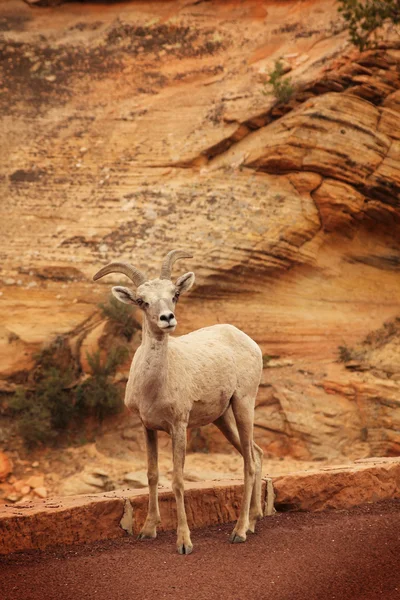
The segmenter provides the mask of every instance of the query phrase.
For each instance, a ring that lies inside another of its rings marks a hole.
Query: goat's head
[[[114,262],[104,267],[94,275],[93,279],[96,280],[110,273],[122,273],[128,276],[136,286],[136,291],[120,286],[112,287],[112,293],[117,299],[124,303],[137,305],[143,310],[148,323],[152,330],[158,333],[172,333],[178,324],[175,315],[175,308],[180,295],[191,288],[195,278],[194,273],[189,272],[179,277],[174,284],[171,278],[172,265],[180,258],[192,258],[192,255],[183,251],[173,250],[168,253],[163,262],[160,277],[152,280],[147,280],[146,276],[135,267],[126,263]]]

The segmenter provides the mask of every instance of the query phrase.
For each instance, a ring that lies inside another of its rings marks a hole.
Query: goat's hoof
[[[256,525],[257,521],[263,518],[263,516],[261,512],[252,517],[250,520],[249,526],[247,530],[247,533],[251,533],[254,534],[255,532]]]
[[[232,543],[242,543],[246,541],[246,537],[243,537],[239,535],[235,532],[232,532],[231,537],[230,535],[229,541]]]
[[[192,553],[193,549],[193,545],[183,544],[177,546],[177,550],[180,555],[187,555]]]
[[[157,537],[157,533],[152,534],[141,532],[140,532],[136,539],[139,540],[147,540],[154,539]]]

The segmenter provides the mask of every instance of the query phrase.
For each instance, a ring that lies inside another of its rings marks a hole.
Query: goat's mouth
[[[162,327],[160,327],[161,331],[166,332],[164,333],[169,333],[173,332],[176,328],[177,324],[173,324],[171,325],[166,325]]]

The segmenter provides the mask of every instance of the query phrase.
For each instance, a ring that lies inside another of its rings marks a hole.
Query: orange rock
[[[5,481],[7,477],[11,474],[12,470],[12,463],[8,456],[3,452],[0,451],[0,482]]]
[[[270,125],[252,133],[218,159],[218,164],[227,163],[230,159],[230,152],[241,153],[245,156],[243,165],[264,170],[271,173],[302,170],[311,171],[350,183],[362,183],[366,177],[373,173],[390,147],[391,139],[377,130],[379,111],[376,107],[360,98],[337,93],[329,93],[307,101],[296,110],[289,113]]]
[[[363,461],[342,467],[328,467],[320,471],[307,473],[295,473],[281,477],[273,478],[274,489],[276,494],[275,505],[278,510],[307,510],[316,511],[332,509],[350,508],[354,506],[386,499],[400,497],[400,458],[386,459],[375,458],[363,463]]]
[[[39,496],[41,498],[46,498],[48,494],[47,491],[48,490],[44,487],[35,487],[33,491],[35,495]]]
[[[39,60],[50,46],[55,53],[71,43],[78,54],[100,44],[112,57],[117,49],[124,68],[136,73],[134,79],[104,63],[99,74],[70,71],[67,98],[61,85],[51,101],[55,109],[49,112],[46,93],[33,108],[29,77],[16,82],[6,126],[7,150],[14,160],[1,163],[2,214],[8,217],[0,237],[2,301],[0,307],[0,388],[12,392],[16,381],[25,380],[38,348],[57,335],[68,334],[73,358],[87,370],[86,352],[108,349],[97,307],[108,296],[112,282],[122,283],[120,274],[94,284],[90,279],[99,266],[113,260],[132,261],[152,277],[158,274],[161,259],[171,248],[171,231],[196,253],[193,261],[181,262],[179,268],[196,272],[197,289],[178,307],[179,335],[218,322],[232,322],[253,337],[267,354],[279,355],[280,365],[289,359],[294,366],[279,373],[269,368],[256,416],[256,440],[276,456],[331,458],[400,452],[397,399],[400,394],[399,351],[395,344],[374,362],[375,375],[365,372],[369,390],[361,386],[360,375],[335,364],[339,346],[353,347],[385,321],[400,314],[398,287],[400,152],[400,79],[396,47],[361,53],[343,46],[345,34],[298,38],[293,52],[294,35],[276,20],[294,14],[296,23],[317,22],[319,31],[330,31],[337,16],[336,3],[303,2],[287,0],[272,19],[261,20],[259,9],[252,11],[247,3],[228,2],[213,15],[213,33],[208,32],[207,2],[184,14],[189,30],[199,36],[189,57],[183,54],[190,45],[183,40],[180,48],[157,48],[157,35],[143,50],[142,61],[130,50],[129,23],[136,23],[154,33],[141,8],[130,2],[120,25],[118,7],[107,7],[106,26],[90,41],[90,28],[74,37],[80,17],[67,3],[49,35],[41,16],[33,12],[27,30],[6,32],[17,62],[26,43]],[[278,103],[271,85],[264,88],[259,78],[271,72],[277,56],[288,58],[295,90],[289,103]],[[165,19],[165,1],[152,3],[153,17]],[[79,103],[83,127],[70,120]],[[212,433],[210,447],[229,445]],[[242,20],[251,29],[246,39],[236,23]],[[0,16],[18,0],[0,3]],[[116,49],[110,41],[115,32],[121,43]],[[99,104],[105,89],[111,102]],[[324,381],[333,381],[332,392],[324,388]],[[39,43],[30,37],[34,29],[41,37]],[[88,89],[81,107],[82,85]],[[29,118],[38,109],[39,119]]]
[[[14,491],[14,487],[7,482],[3,482],[5,483],[0,483],[0,505],[6,503],[7,501],[6,499],[8,495],[12,494]]]
[[[399,112],[388,108],[382,108],[381,113],[381,118],[379,122],[378,129],[382,132],[395,139],[400,139],[400,132],[398,126]]]
[[[331,179],[325,179],[315,192],[313,192],[313,198],[319,208],[322,224],[325,231],[340,231],[341,233],[349,235],[354,234],[356,228],[362,218],[362,210],[365,198],[362,194],[358,192],[351,186],[343,182]]]
[[[81,543],[123,537],[127,532],[137,534],[146,518],[148,506],[148,495],[140,490],[118,490],[111,492],[48,500],[13,506],[0,507],[0,555],[22,550],[43,549],[50,545]],[[285,476],[271,478],[275,494],[275,507],[279,510],[309,510],[316,511],[335,508],[342,509],[390,498],[400,498],[400,458],[386,459],[377,458],[337,467],[327,467],[318,471],[292,473]],[[188,521],[191,528],[204,527],[231,522],[236,519],[243,491],[243,483],[239,481],[218,481],[185,484],[185,503],[187,507]],[[176,526],[176,503],[172,491],[163,491],[159,494],[162,525],[159,530],[174,530]],[[262,491],[265,500],[267,487],[264,479]]]
[[[43,487],[44,481],[44,476],[42,475],[33,475],[28,478],[25,483],[32,488]]]
[[[22,491],[23,488],[28,486],[24,480],[18,480],[13,483],[14,490],[18,492]]]
[[[0,508],[0,554],[35,548],[43,549],[50,545],[82,543],[96,540],[122,537],[126,534],[120,525],[125,512],[126,517],[123,521],[124,529],[137,534],[142,526],[147,513],[148,495],[139,490],[116,490],[118,491],[86,496],[78,496],[66,498],[59,498],[13,507]],[[233,521],[237,518],[238,508],[243,490],[243,483],[233,480],[228,482],[207,482],[185,485],[185,497],[189,507],[188,520],[190,528],[195,528]],[[163,491],[159,493],[162,523],[160,530],[176,529],[176,507],[174,495],[171,491]],[[126,510],[127,501],[131,504],[130,510]],[[263,482],[263,494],[265,494],[265,482]]]

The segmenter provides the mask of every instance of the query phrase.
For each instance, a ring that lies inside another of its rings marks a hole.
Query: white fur
[[[234,393],[249,395],[255,398],[259,384],[262,366],[261,352],[257,344],[244,333],[232,325],[225,324],[207,327],[177,338],[164,338],[156,340],[144,332],[142,344],[135,353],[126,390],[125,403],[130,409],[137,410],[144,425],[149,428],[163,430],[170,433],[177,420],[190,427],[197,427],[213,422],[226,411]]]
[[[114,295],[123,302],[137,304],[143,309],[144,315],[142,342],[134,356],[126,389],[125,402],[129,409],[137,411],[144,426],[148,454],[149,504],[148,516],[139,536],[141,538],[152,538],[156,536],[156,528],[160,520],[158,504],[157,430],[167,431],[172,437],[174,470],[173,485],[177,503],[178,529],[177,547],[181,554],[191,553],[192,547],[183,498],[183,471],[186,448],[186,432],[188,427],[197,427],[214,422],[244,458],[245,489],[239,519],[231,537],[232,542],[245,541],[248,530],[253,531],[257,519],[261,517],[261,469],[262,451],[253,441],[254,406],[262,369],[262,355],[259,347],[250,337],[232,325],[226,324],[207,327],[176,338],[167,335],[176,327],[175,309],[178,296],[189,289],[194,281],[194,273],[186,273],[174,282],[164,279],[157,279],[140,284],[135,293],[126,288],[113,288]],[[159,318],[163,315],[168,316],[171,327],[166,327],[167,321]]]

